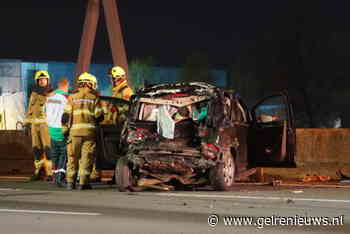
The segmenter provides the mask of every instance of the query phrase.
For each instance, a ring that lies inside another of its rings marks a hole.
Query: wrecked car
[[[228,190],[232,188],[235,182],[245,178],[256,172],[256,167],[295,167],[295,133],[292,108],[287,93],[283,92],[264,98],[250,110],[239,96],[203,82],[163,84],[148,87],[140,90],[131,98],[130,102],[128,118],[122,131],[109,128],[103,129],[104,135],[101,139],[115,149],[114,155],[119,154],[115,169],[115,180],[119,191],[134,191],[145,188],[168,190],[179,188],[208,185],[212,185],[216,190]]]

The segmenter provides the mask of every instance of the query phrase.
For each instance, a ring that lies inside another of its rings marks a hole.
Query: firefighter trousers
[[[68,150],[67,177],[67,183],[75,183],[78,171],[79,171],[79,178],[80,176],[79,182],[81,185],[89,183],[89,178],[91,173],[95,155],[96,143],[95,137],[88,137],[86,136],[82,137],[74,136],[70,138],[71,140],[70,146],[68,146]]]
[[[93,164],[93,168],[91,173],[90,178],[93,180],[101,179],[102,175],[102,171],[96,168],[96,158]]]
[[[33,151],[34,155],[34,162],[35,170],[34,174],[38,176],[42,167],[45,171],[46,176],[50,176],[52,175],[51,154],[51,141],[47,124],[32,124],[31,128],[32,144]]]

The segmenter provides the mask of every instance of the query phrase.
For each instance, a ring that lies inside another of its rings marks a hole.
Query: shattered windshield
[[[178,123],[185,123],[193,125],[195,121],[199,121],[205,119],[207,115],[208,111],[208,105],[207,101],[201,101],[203,102],[191,103],[187,105],[181,105],[184,103],[177,103],[177,105],[163,104],[145,103],[141,103],[139,112],[138,116],[138,120],[145,121],[154,122],[157,127],[157,133],[165,138],[170,139],[174,139],[175,133],[175,129]],[[157,103],[162,103],[162,100]]]
[[[208,111],[208,101],[203,102],[195,103],[184,106],[175,106],[167,104],[162,104],[142,103],[140,109],[139,115],[138,116],[138,120],[149,121],[157,121],[157,119],[162,118],[164,114],[170,116],[173,121],[177,123],[178,122],[187,119],[191,119],[195,121],[199,121],[204,119],[207,115]],[[161,109],[161,114],[160,112]]]

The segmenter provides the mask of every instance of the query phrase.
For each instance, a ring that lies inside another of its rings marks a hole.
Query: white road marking
[[[159,196],[180,197],[184,197],[205,198],[213,198],[234,199],[245,199],[266,200],[278,200],[285,201],[289,200],[298,201],[302,201],[321,202],[331,202],[346,203],[350,203],[350,200],[327,199],[323,199],[305,198],[281,197],[265,197],[249,196],[229,195],[219,195],[195,194],[174,193],[155,193],[153,194]]]
[[[74,215],[91,216],[96,216],[101,215],[100,213],[96,213],[80,212],[73,212],[55,211],[35,210],[26,210],[8,209],[0,209],[0,214],[1,212],[14,213],[24,213],[41,214],[51,214],[68,215]]]

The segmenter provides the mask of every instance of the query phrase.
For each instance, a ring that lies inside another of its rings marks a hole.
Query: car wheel
[[[133,179],[132,178],[132,172],[129,166],[128,159],[125,157],[121,157],[117,162],[115,172],[115,180],[117,187],[120,192],[123,192],[130,191],[130,187],[131,189]]]
[[[235,168],[235,164],[234,159],[230,151],[224,151],[222,157],[223,157],[223,161],[218,163],[217,164],[216,166],[210,169],[210,173],[209,175],[211,184],[213,185],[216,190],[221,190],[225,191],[230,189],[230,187],[234,184]]]

